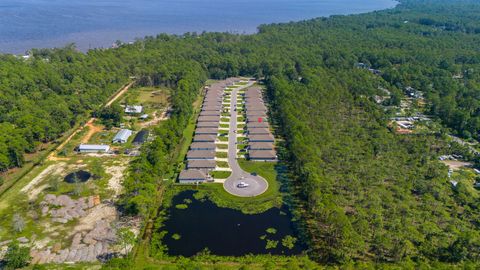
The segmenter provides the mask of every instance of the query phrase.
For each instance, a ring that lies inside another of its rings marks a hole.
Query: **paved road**
[[[237,159],[237,144],[236,146],[237,138],[237,112],[234,110],[237,104],[237,96],[238,90],[249,87],[254,83],[249,83],[248,85],[232,90],[231,95],[231,105],[230,109],[231,115],[230,123],[229,140],[228,161],[232,171],[231,175],[224,183],[224,187],[227,192],[240,197],[252,197],[257,196],[265,192],[268,188],[268,182],[263,178],[259,176],[254,176],[249,173],[242,170],[239,165]],[[249,183],[249,186],[245,188],[238,188],[237,185],[241,182]]]

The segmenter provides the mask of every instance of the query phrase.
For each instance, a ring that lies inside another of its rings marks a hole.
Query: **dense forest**
[[[122,205],[129,214],[149,215],[160,180],[173,170],[172,157],[192,111],[191,105],[207,77],[218,79],[241,75],[264,78],[272,102],[274,115],[288,150],[284,157],[291,169],[291,189],[296,199],[291,208],[303,221],[301,226],[309,248],[308,255],[318,262],[337,264],[359,261],[379,263],[415,262],[474,263],[480,261],[480,196],[473,196],[462,186],[452,189],[446,178],[447,169],[437,161],[439,153],[447,146],[441,134],[407,136],[395,134],[388,126],[389,115],[372,100],[381,86],[389,89],[396,105],[407,87],[412,87],[424,93],[428,113],[453,133],[466,138],[480,138],[480,3],[472,0],[404,0],[394,9],[353,16],[335,16],[292,23],[261,25],[256,35],[238,35],[222,33],[190,33],[179,36],[161,34],[110,50],[93,50],[84,55],[71,47],[53,50],[34,50],[32,59],[26,61],[10,56],[0,56],[0,170],[22,165],[23,154],[34,151],[38,144],[54,140],[98,106],[132,75],[143,85],[167,85],[175,89],[173,100],[174,113],[171,119],[156,129],[157,138],[131,166]],[[380,76],[354,66],[360,62],[380,71]]]

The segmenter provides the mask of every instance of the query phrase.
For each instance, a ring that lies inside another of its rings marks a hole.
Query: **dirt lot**
[[[451,169],[455,171],[458,170],[462,169],[460,168],[471,166],[472,164],[468,162],[457,161],[451,160],[447,160],[443,161],[440,161],[449,167]]]

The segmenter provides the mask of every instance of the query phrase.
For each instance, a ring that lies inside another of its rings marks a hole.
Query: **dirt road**
[[[88,143],[88,140],[95,132],[95,127],[93,124],[96,118],[93,118],[93,117],[88,120],[86,124],[80,127],[76,130],[66,139],[53,151],[50,154],[47,158],[47,160],[54,160],[59,151],[69,142],[70,142],[73,137],[79,132],[83,130],[85,127],[90,126],[90,131],[94,132],[91,135],[89,131],[89,133],[86,137],[89,135],[90,137],[88,137],[87,141]],[[127,92],[130,87],[135,83],[131,82],[115,93],[109,100],[105,105],[104,107],[108,107],[109,106],[125,93]],[[85,138],[82,142],[83,143],[85,142]]]

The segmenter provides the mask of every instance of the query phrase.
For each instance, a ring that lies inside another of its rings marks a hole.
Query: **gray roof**
[[[271,134],[270,130],[267,128],[248,128],[248,134]]]
[[[249,150],[273,150],[274,148],[274,144],[271,142],[249,142],[248,147]]]
[[[274,139],[273,135],[269,134],[267,135],[248,135],[248,138],[250,142],[273,142],[274,140]]]
[[[223,109],[222,105],[204,105],[206,106],[202,106],[202,111],[219,111]]]
[[[198,118],[198,122],[219,122],[220,120],[220,116],[201,116]]]
[[[207,178],[207,174],[204,172],[200,170],[183,170],[179,175],[179,180],[194,180],[205,181]]]
[[[254,128],[267,128],[269,127],[269,123],[267,122],[251,122],[247,123],[247,129]]]
[[[215,151],[213,150],[189,150],[187,154],[187,159],[214,159],[215,157]]]
[[[214,142],[216,139],[216,135],[195,135],[193,139],[194,142]]]
[[[259,122],[259,118],[261,118],[261,122],[268,122],[268,118],[266,116],[260,115],[247,115],[247,122],[251,122],[254,123]]]
[[[247,115],[247,118],[252,117],[257,117],[255,118],[261,117],[266,118],[267,116],[267,115],[265,111],[248,111],[246,115]]]
[[[276,152],[272,150],[252,150],[250,151],[249,152],[249,158],[254,159],[277,159]]]
[[[200,116],[220,116],[221,112],[220,114],[220,111],[201,111],[200,114]]]
[[[201,149],[203,150],[208,149],[215,150],[216,148],[216,147],[215,143],[211,142],[194,142],[190,145],[190,149],[195,150]]]
[[[196,126],[198,127],[196,128],[218,128],[219,126],[219,122],[198,122]]]
[[[263,104],[256,104],[248,105],[248,103],[245,107],[246,110],[249,111],[267,111],[267,109],[265,105]]]
[[[216,163],[215,160],[192,160],[187,162],[187,168],[192,169],[213,169],[216,167]]]
[[[195,130],[195,134],[202,134],[217,135],[218,133],[218,128],[198,128]]]

